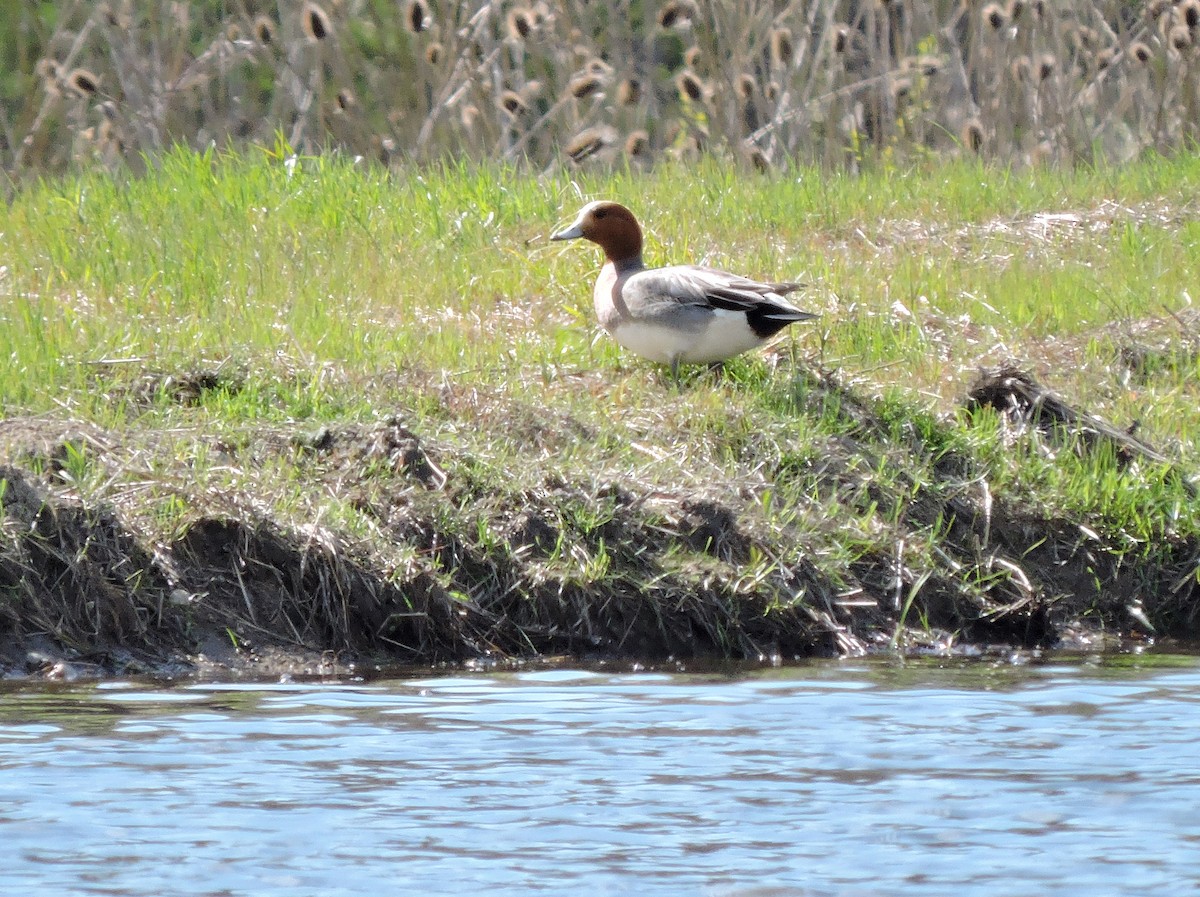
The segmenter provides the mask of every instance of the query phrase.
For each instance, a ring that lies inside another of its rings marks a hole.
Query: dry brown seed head
[[[693,72],[689,70],[682,70],[675,79],[676,86],[681,98],[694,102],[699,102],[704,99],[706,91],[702,80]]]
[[[1195,30],[1200,24],[1200,0],[1186,0],[1179,6],[1179,13],[1183,21],[1189,29]]]
[[[438,42],[432,42],[426,47],[425,56],[427,62],[431,65],[436,65],[442,60],[444,49],[442,44]]]
[[[520,96],[527,104],[531,101],[541,96],[543,92],[543,85],[541,81],[536,79],[528,81],[520,91]]]
[[[338,93],[336,99],[338,107],[343,111],[350,109],[356,104],[356,98],[352,90],[348,88],[343,88]]]
[[[772,80],[764,87],[764,96],[769,100],[773,101],[778,98],[782,91],[781,85],[776,81]]]
[[[754,77],[747,73],[743,73],[736,79],[736,90],[740,98],[744,101],[750,101],[754,96],[757,90],[757,83]]]
[[[473,130],[479,115],[479,111],[478,107],[472,104],[468,104],[460,110],[460,119],[464,128],[469,131]]]
[[[984,133],[981,123],[976,119],[970,119],[964,124],[962,132],[962,144],[974,153],[978,153],[982,150],[984,142]]]
[[[432,23],[429,9],[424,0],[409,0],[405,18],[405,25],[411,33],[420,33],[428,30]]]
[[[35,74],[44,81],[53,81],[60,77],[61,73],[61,67],[57,61],[46,57],[39,59],[35,66]]]
[[[1171,0],[1153,0],[1146,6],[1146,14],[1152,20],[1156,20],[1172,7]]]
[[[79,96],[86,97],[95,94],[99,88],[99,79],[95,74],[84,68],[75,68],[67,77],[67,83]]]
[[[1009,20],[1014,23],[1018,21],[1026,7],[1025,0],[1010,0],[1006,10],[1006,14]]]
[[[1190,47],[1192,43],[1192,38],[1190,29],[1184,24],[1179,24],[1171,28],[1168,37],[1171,44],[1176,50],[1182,51]]]
[[[833,30],[833,46],[835,53],[840,54],[846,52],[850,44],[850,26],[838,23]]]
[[[984,23],[989,26],[994,30],[998,31],[1006,25],[1007,21],[1007,15],[1005,10],[1001,8],[998,3],[989,3],[982,8],[981,15]]]
[[[523,113],[527,110],[527,106],[523,98],[517,92],[510,90],[505,90],[501,95],[500,100],[500,104],[503,109],[510,114],[515,116]]]
[[[618,104],[626,106],[637,104],[641,98],[642,87],[639,80],[635,78],[630,77],[622,80],[618,86],[617,95]]]
[[[600,91],[603,85],[602,81],[599,77],[589,74],[585,74],[572,79],[568,84],[568,91],[575,97],[581,99]]]
[[[315,3],[309,2],[303,7],[301,20],[303,31],[310,40],[320,41],[330,36],[332,32],[332,26],[328,16],[322,8]]]
[[[531,34],[534,28],[533,15],[531,11],[524,7],[516,7],[508,12],[506,19],[507,29],[510,37],[516,41],[523,41]]]
[[[914,61],[914,68],[920,72],[925,78],[932,78],[937,76],[941,72],[943,65],[943,60],[937,56],[927,54],[917,57]]]
[[[696,68],[702,56],[702,52],[698,46],[692,46],[684,53],[684,61],[686,66],[690,68]]]
[[[1135,59],[1138,63],[1145,64],[1152,58],[1152,52],[1149,46],[1142,42],[1135,42],[1130,46],[1128,51],[1130,56]]]
[[[260,15],[255,20],[253,24],[253,32],[256,40],[262,45],[269,45],[274,41],[275,33],[275,26],[272,20],[268,17],[264,15]]]
[[[603,132],[598,128],[586,128],[570,140],[564,147],[564,151],[574,162],[579,163],[602,149],[605,143]]]
[[[1119,58],[1120,52],[1116,47],[1108,47],[1096,54],[1095,62],[1098,70],[1102,71],[1110,67]]]
[[[646,155],[649,149],[649,136],[647,132],[639,129],[630,133],[626,139],[624,146],[624,150],[626,154],[632,157],[640,157]]]
[[[686,25],[691,22],[696,13],[696,5],[690,0],[669,0],[660,8],[657,19],[658,23],[662,28],[669,28]]]
[[[600,57],[591,56],[584,67],[587,73],[598,77],[608,79],[612,74],[612,67]]]
[[[1038,64],[1038,75],[1040,80],[1044,81],[1050,78],[1057,67],[1057,61],[1053,54],[1045,53],[1039,57]]]
[[[794,53],[793,35],[790,29],[786,27],[773,28],[770,34],[770,49],[772,61],[780,67],[785,67],[791,64]]]
[[[240,26],[236,23],[229,23],[226,28],[225,35],[227,40],[232,43],[235,43],[242,38],[242,31]]]
[[[770,169],[770,163],[768,157],[761,148],[755,146],[749,148],[746,152],[746,157],[755,170],[761,173],[767,173]]]

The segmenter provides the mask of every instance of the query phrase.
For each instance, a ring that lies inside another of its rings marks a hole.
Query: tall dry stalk
[[[237,0],[72,3],[0,24],[0,42],[17,47],[17,69],[0,82],[0,162],[11,174],[58,171],[73,165],[136,166],[168,145],[274,144],[280,134],[298,151],[333,149],[382,160],[504,159],[534,166],[648,163],[657,158],[707,152],[738,158],[759,169],[795,160],[843,167],[934,153],[963,152],[1020,164],[1132,156],[1148,148],[1172,152],[1200,137],[1200,94],[1195,87],[1200,38],[1200,0],[1132,4],[1118,0],[835,0],[661,0],[582,4],[536,0],[279,0],[275,4]]]

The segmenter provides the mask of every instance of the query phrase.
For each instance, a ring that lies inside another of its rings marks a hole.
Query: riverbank
[[[27,188],[3,214],[0,351],[14,362],[1,376],[0,663],[33,674],[221,668],[271,675],[374,662],[454,662],[543,656],[785,658],[818,653],[1112,643],[1123,638],[1193,637],[1200,526],[1196,490],[1197,317],[1188,306],[1198,260],[1193,202],[1200,164],[1154,160],[1114,172],[1000,174],[969,165],[853,178],[799,171],[787,178],[747,179],[713,164],[688,172],[537,182],[500,170],[390,175],[333,159],[216,158],[176,153],[153,175],[123,183],[96,176]],[[651,229],[651,261],[700,261],[809,283],[800,303],[823,315],[763,352],[677,383],[596,336],[589,300],[595,253],[543,240],[578,207],[579,195],[619,198],[638,208]]]

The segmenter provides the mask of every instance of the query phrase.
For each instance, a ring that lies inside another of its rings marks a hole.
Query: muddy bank
[[[315,473],[313,482],[370,515],[378,534],[374,540],[354,537],[331,525],[283,523],[250,495],[188,496],[186,479],[173,484],[194,511],[181,528],[166,535],[146,526],[133,484],[102,501],[81,500],[73,484],[81,454],[98,461],[119,454],[125,436],[62,420],[16,419],[0,422],[0,597],[0,662],[8,675],[167,674],[222,670],[257,675],[345,672],[355,664],[440,663],[566,655],[584,658],[787,658],[889,649],[942,650],[1099,644],[1124,638],[1196,637],[1197,543],[1160,545],[1149,564],[1110,544],[1086,522],[1013,504],[990,494],[977,460],[942,450],[931,468],[943,482],[908,482],[902,503],[869,481],[881,450],[929,453],[918,434],[896,437],[872,403],[829,376],[811,375],[802,385],[805,402],[835,403],[844,426],[807,472],[830,488],[897,508],[890,543],[858,552],[835,574],[789,530],[766,531],[749,511],[758,498],[734,482],[672,491],[617,476],[549,473],[535,486],[509,490],[463,482],[451,448],[430,446],[400,418],[319,430],[267,428],[240,450],[259,460],[284,458]],[[1160,453],[1125,430],[1076,408],[1019,369],[982,375],[964,402],[964,414],[991,406],[1027,438],[1040,439],[1050,450],[1113,451],[1122,464],[1165,463]],[[907,538],[937,531],[934,562],[916,567],[904,550]],[[364,471],[381,468],[406,488],[374,488]],[[836,534],[840,522],[825,507],[820,525]],[[767,478],[788,476],[787,463],[776,461]],[[194,399],[185,376],[178,401]]]

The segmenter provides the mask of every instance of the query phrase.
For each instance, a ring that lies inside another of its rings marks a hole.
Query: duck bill
[[[549,239],[552,241],[568,240],[581,238],[583,235],[581,227],[579,223],[575,223],[565,229],[551,235]]]

